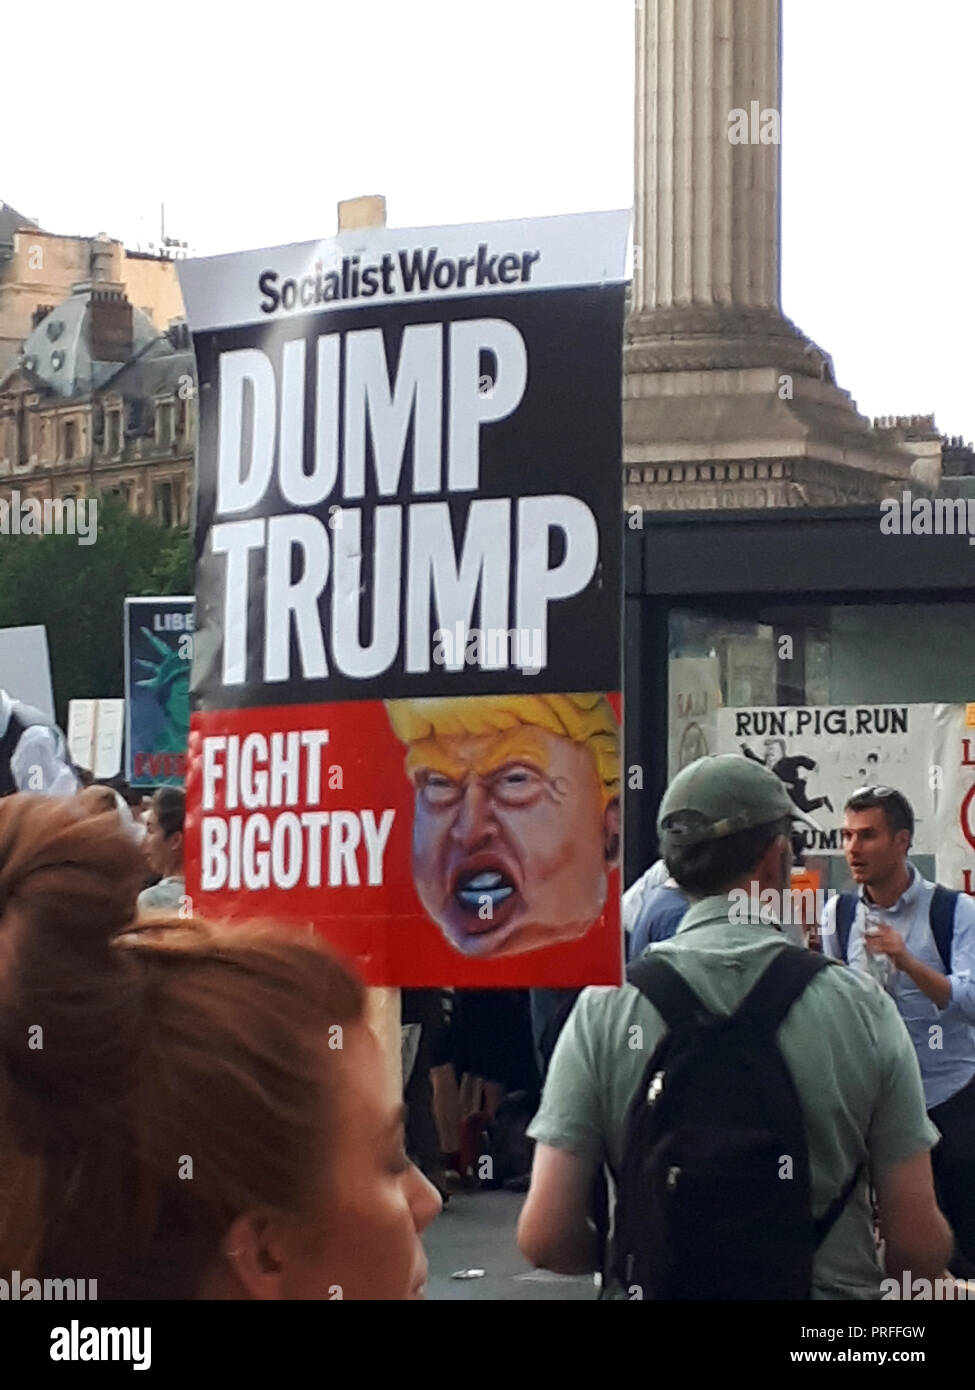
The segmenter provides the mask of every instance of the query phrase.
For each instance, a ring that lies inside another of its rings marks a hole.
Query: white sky
[[[626,206],[632,202],[634,0],[277,0],[250,8],[238,3],[149,6],[143,0],[55,1],[40,9],[12,5],[4,11],[0,197],[56,232],[107,233],[143,247],[158,237],[160,201],[165,201],[167,230],[203,254],[309,239],[334,232],[336,201],[360,193],[385,192],[390,226],[430,225]],[[942,431],[975,436],[972,54],[975,50],[975,3],[957,0],[784,0],[783,307],[834,358],[839,382],[869,415],[935,411]]]

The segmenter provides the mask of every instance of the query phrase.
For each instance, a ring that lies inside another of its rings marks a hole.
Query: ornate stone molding
[[[798,329],[792,321],[774,310],[730,308],[719,306],[685,306],[632,313],[625,328],[624,369],[626,373],[771,367],[835,384],[831,357]]]
[[[812,460],[783,459],[767,461],[632,465],[625,469],[626,503],[655,511],[733,509],[737,510],[800,506],[875,505],[891,492],[892,480],[853,468],[823,464]]]

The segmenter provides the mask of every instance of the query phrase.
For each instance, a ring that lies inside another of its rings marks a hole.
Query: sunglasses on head
[[[861,797],[869,797],[881,802],[889,800],[898,808],[901,818],[907,822],[905,828],[913,835],[915,822],[912,808],[904,795],[898,790],[885,785],[863,786],[852,793],[849,800],[853,801]]]

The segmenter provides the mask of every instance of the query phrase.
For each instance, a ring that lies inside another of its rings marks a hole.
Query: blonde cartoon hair
[[[521,725],[538,727],[588,747],[593,755],[602,788],[604,805],[618,797],[621,791],[620,726],[607,697],[600,693],[451,697],[388,701],[386,706],[393,732],[406,745],[433,739],[467,734],[477,736],[506,731]]]

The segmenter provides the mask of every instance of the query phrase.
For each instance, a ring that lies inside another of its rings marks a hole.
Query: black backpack
[[[939,884],[934,887],[929,909],[929,924],[946,974],[950,974],[955,911],[959,893]],[[838,947],[844,962],[848,960],[849,940],[859,901],[858,893],[844,892],[837,896],[835,921]]]
[[[629,967],[627,978],[655,1005],[669,1029],[650,1059],[629,1111],[623,1161],[617,1180],[612,1272],[630,1299],[806,1299],[811,1296],[813,1256],[846,1205],[863,1172],[863,1162],[818,1221],[813,1218],[807,1136],[798,1093],[775,1039],[778,1027],[814,976],[833,962],[816,953],[785,944],[733,1016],[710,1014],[674,967],[654,951]]]

